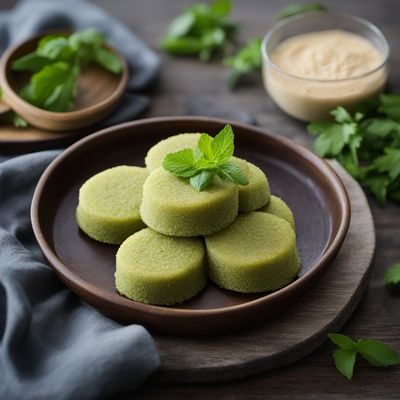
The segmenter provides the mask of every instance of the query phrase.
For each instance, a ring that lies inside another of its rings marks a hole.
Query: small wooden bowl
[[[122,73],[118,75],[113,74],[98,66],[91,64],[78,76],[78,92],[74,108],[67,112],[52,112],[37,107],[23,100],[18,94],[20,88],[29,81],[31,74],[12,70],[11,65],[14,60],[36,49],[38,41],[48,33],[39,35],[8,49],[1,58],[0,65],[0,85],[3,91],[3,101],[12,109],[34,127],[47,130],[58,131],[71,131],[92,125],[108,116],[116,106],[126,88],[128,77],[128,66],[121,54],[109,46],[105,46],[118,55],[123,65]]]

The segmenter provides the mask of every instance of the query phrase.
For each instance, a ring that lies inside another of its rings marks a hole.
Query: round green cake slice
[[[206,283],[205,251],[203,241],[198,238],[180,238],[162,235],[148,228],[140,231],[126,239],[120,247],[116,255],[116,268],[115,277],[116,287],[119,292],[130,299],[147,304],[162,305],[170,305],[182,302],[194,296],[202,290]]]
[[[176,135],[172,136],[160,141],[152,147],[149,150],[145,158],[145,163],[149,171],[151,172],[160,167],[161,167],[165,158],[168,154],[176,152],[185,148],[192,148],[196,147],[201,135],[200,133],[183,133]]]
[[[142,197],[143,185],[149,174],[147,169],[133,166],[118,166],[98,173],[86,181],[79,190],[79,201],[76,213],[77,222],[82,231],[92,238],[98,241],[110,244],[120,244],[128,237],[145,226],[141,219],[139,210]]]
[[[295,222],[293,214],[289,207],[286,204],[283,200],[276,196],[272,195],[271,195],[269,203],[264,207],[259,210],[260,211],[275,215],[282,218],[291,224],[294,230],[295,228]]]
[[[205,238],[209,269],[209,275],[212,281],[223,288],[244,293],[271,291],[277,290],[290,283],[297,275],[300,269],[300,261],[297,249],[295,232],[287,221],[274,215],[260,212],[252,212],[238,215],[234,222],[222,231]]]
[[[269,202],[270,196],[270,192],[268,180],[266,176],[262,170],[253,164],[244,160],[235,158],[235,163],[236,161],[249,181],[248,185],[239,186],[239,212],[248,212],[257,210],[264,206]],[[244,167],[244,164],[247,165],[247,171]]]
[[[213,183],[203,191],[199,192],[190,185],[187,178],[180,178],[160,168],[151,173],[144,185],[142,202],[140,210],[142,218],[146,225],[158,232],[168,235],[185,237],[206,235],[220,230],[232,223],[238,213],[238,186],[228,181],[224,181],[215,175]]]

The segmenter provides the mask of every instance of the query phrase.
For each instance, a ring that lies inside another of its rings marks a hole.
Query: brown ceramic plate
[[[158,141],[168,136],[183,132],[207,132],[214,135],[228,122],[220,119],[199,117],[168,117],[147,119],[119,125],[102,131],[80,140],[65,151],[48,167],[39,182],[34,195],[31,213],[34,232],[44,254],[62,281],[85,300],[105,314],[117,320],[129,323],[138,322],[151,329],[174,334],[206,334],[229,333],[270,317],[278,312],[284,312],[284,307],[295,301],[319,275],[328,269],[341,246],[349,226],[350,208],[347,194],[342,183],[334,171],[321,159],[303,147],[279,136],[268,133],[261,129],[231,121],[235,133],[236,155],[259,165],[268,175],[272,192],[285,200],[292,209],[295,215],[302,266],[298,279],[284,288],[272,293],[244,295],[221,289],[210,283],[200,294],[178,306],[166,307],[147,305],[132,301],[118,294],[114,284],[115,257],[117,246],[105,245],[92,240],[80,231],[75,221],[75,209],[77,205],[79,187],[91,176],[107,168],[122,164],[143,166],[147,150]]]
[[[128,77],[128,67],[126,61],[119,52],[107,45],[105,47],[114,52],[119,58],[122,64],[122,72],[118,75],[107,71],[103,68],[91,63],[79,74],[77,84],[77,97],[73,110],[66,112],[52,112],[36,107],[22,99],[18,94],[21,88],[29,81],[31,73],[13,71],[11,67],[14,60],[36,49],[38,41],[49,33],[43,33],[28,40],[11,47],[2,55],[0,65],[0,85],[3,91],[3,101],[31,125],[41,130],[46,130],[54,132],[70,132],[84,128],[102,120],[114,110],[126,88]],[[49,32],[51,33],[68,34],[65,32]],[[60,139],[55,134],[55,140]]]

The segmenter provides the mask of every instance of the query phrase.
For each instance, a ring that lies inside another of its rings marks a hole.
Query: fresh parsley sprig
[[[234,152],[234,135],[231,125],[227,125],[213,138],[206,133],[202,133],[195,149],[186,148],[177,152],[168,154],[163,161],[163,168],[177,176],[190,179],[190,184],[198,191],[202,191],[211,184],[215,175],[218,175],[221,179],[228,180],[240,185],[247,185],[248,181],[238,165],[231,159]]]
[[[229,67],[231,67],[230,74],[228,80],[228,84],[231,89],[234,89],[237,85],[242,77],[254,71],[260,71],[262,66],[261,49],[261,38],[251,38],[245,46],[238,50],[238,51],[234,56],[230,57],[224,59],[224,64]]]
[[[376,340],[364,338],[360,339],[356,342],[347,336],[342,334],[332,333],[328,335],[328,336],[332,342],[339,347],[334,351],[333,356],[337,370],[349,380],[352,379],[357,354],[361,355],[366,360],[372,365],[378,367],[387,367],[400,364],[400,354],[389,346]]]
[[[372,101],[360,105],[353,115],[342,107],[337,108],[331,112],[334,118],[335,122],[311,122],[308,126],[308,131],[317,138],[314,144],[315,151],[322,157],[336,158],[347,170],[357,180],[372,193],[380,204],[385,204],[388,198],[400,203],[400,95],[390,94],[382,94],[377,101]]]
[[[231,0],[215,0],[213,4],[199,3],[195,4],[187,8],[185,12],[173,20],[164,36],[161,40],[161,47],[169,53],[176,55],[198,55],[202,61],[207,61],[216,50],[224,50],[231,40],[233,34],[237,27],[228,19],[231,9]]]
[[[50,111],[61,112],[69,111],[74,105],[77,92],[77,78],[82,69],[90,63],[95,63],[115,74],[121,73],[122,65],[117,55],[103,46],[105,39],[103,34],[94,29],[86,29],[67,36],[61,35],[48,35],[39,40],[37,49],[16,60],[12,64],[12,69],[16,71],[27,71],[33,73],[29,83],[20,90],[20,96],[31,104]]]

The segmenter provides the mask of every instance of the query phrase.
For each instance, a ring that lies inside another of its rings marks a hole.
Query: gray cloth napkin
[[[159,358],[151,337],[143,327],[137,325],[123,326],[107,318],[83,302],[63,285],[44,261],[34,238],[30,222],[29,212],[32,195],[39,177],[58,152],[49,151],[22,156],[0,163],[0,400],[99,399],[135,388],[159,366]]]
[[[97,129],[134,119],[143,112],[149,106],[149,100],[147,96],[138,93],[154,81],[159,69],[160,63],[159,57],[123,24],[100,8],[84,0],[26,0],[19,3],[14,9],[0,12],[0,55],[4,52],[9,46],[22,41],[38,33],[58,29],[67,29],[76,30],[93,27],[104,33],[107,38],[107,42],[120,51],[125,57],[130,69],[130,76],[128,84],[128,91],[124,94],[116,111],[99,126],[95,126]],[[132,12],[134,12],[134,6],[132,2]]]

